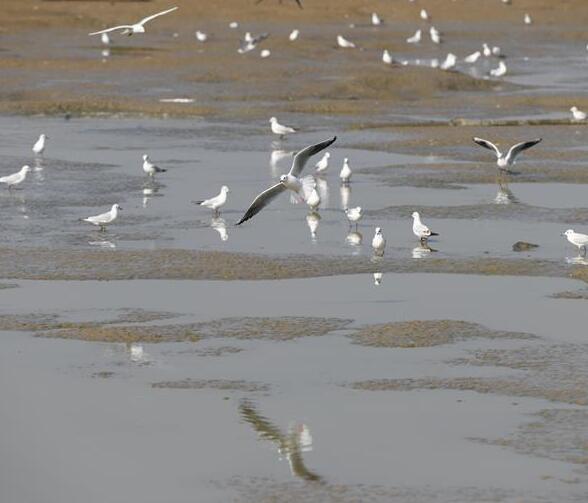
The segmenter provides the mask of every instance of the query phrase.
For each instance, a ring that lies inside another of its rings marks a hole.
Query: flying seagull
[[[276,197],[286,190],[290,190],[297,194],[303,190],[303,181],[299,178],[309,158],[327,148],[336,141],[336,136],[330,139],[317,144],[306,147],[295,155],[289,173],[281,176],[279,182],[261,193],[256,197],[241,219],[236,225],[239,225],[250,219],[258,213]]]
[[[502,170],[509,171],[509,167],[515,164],[516,157],[522,152],[541,142],[543,138],[540,138],[516,144],[510,148],[506,154],[504,154],[499,150],[497,146],[490,142],[481,138],[475,137],[472,140],[479,145],[487,149],[492,150],[495,152],[497,159],[497,166]]]
[[[88,34],[91,36],[110,32],[115,31],[121,31],[121,35],[126,35],[131,36],[136,33],[145,33],[144,25],[148,22],[160,16],[164,15],[173,11],[177,10],[178,7],[175,7],[168,9],[147,17],[134,24],[130,25],[122,25],[109,28],[99,31]]]

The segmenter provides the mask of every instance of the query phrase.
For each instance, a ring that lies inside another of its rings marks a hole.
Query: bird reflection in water
[[[129,359],[132,363],[139,364],[144,364],[149,363],[149,355],[145,352],[142,344],[138,343],[130,343],[126,345],[126,349]]]
[[[215,217],[211,219],[210,227],[219,233],[221,241],[227,241],[229,237],[227,229],[226,222],[223,218],[219,217]]]
[[[419,245],[412,250],[412,258],[417,259],[422,259],[428,257],[432,252],[436,252],[439,250],[434,249],[429,246],[427,242],[420,242]]]
[[[565,260],[567,264],[576,265],[588,265],[588,258],[582,254],[582,251],[578,256],[574,257],[566,257]]]
[[[271,169],[271,173],[272,177],[277,177],[281,174],[279,164],[285,159],[290,159],[296,153],[293,151],[288,151],[281,149],[273,149],[270,155],[270,159],[269,164]]]
[[[143,196],[142,203],[143,208],[146,208],[153,197],[157,197],[161,186],[159,184],[155,183],[151,180],[150,180],[144,184],[142,191]]]
[[[323,178],[318,175],[315,179],[316,185],[316,189],[321,201],[321,205],[324,209],[329,207],[329,190],[327,181]]]
[[[98,240],[96,241],[90,241],[87,243],[91,246],[93,246],[106,249],[116,249],[116,244],[108,240]]]
[[[317,240],[317,233],[321,218],[317,211],[311,211],[306,215],[306,220],[311,236],[311,240],[314,244]]]
[[[361,247],[363,239],[362,233],[358,231],[350,231],[346,237],[346,243],[353,248],[353,255],[358,255],[361,251]]]
[[[304,480],[314,482],[322,482],[322,478],[306,466],[303,457],[303,453],[312,450],[312,438],[309,428],[304,424],[299,423],[291,425],[288,429],[287,433],[284,433],[266,417],[262,416],[251,402],[245,401],[239,406],[240,414],[244,421],[251,425],[261,438],[272,442],[277,446],[279,455],[286,458],[289,464],[292,475]]]
[[[504,205],[515,204],[519,203],[519,201],[509,188],[508,183],[504,180],[499,178],[498,183],[498,190],[494,199],[494,203],[498,205]]]
[[[341,209],[345,210],[349,208],[350,201],[351,195],[351,186],[347,185],[341,185],[340,188],[340,199]]]

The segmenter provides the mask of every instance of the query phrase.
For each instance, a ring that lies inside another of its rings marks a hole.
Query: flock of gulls
[[[241,225],[254,217],[282,193],[289,192],[293,203],[305,202],[312,211],[317,211],[321,203],[320,193],[317,189],[317,178],[313,175],[302,176],[304,169],[311,157],[324,152],[314,167],[318,178],[325,173],[329,166],[330,152],[326,151],[338,138],[333,137],[304,148],[295,154],[289,172],[280,176],[277,182],[257,195],[236,225]],[[520,154],[541,142],[541,138],[520,142],[503,152],[493,143],[474,136],[473,141],[478,145],[495,153],[497,167],[503,173],[511,173],[511,168]],[[90,33],[90,36],[101,35],[103,44],[111,43],[108,34],[114,32],[129,36],[146,32],[145,25],[159,17],[177,11],[176,6],[143,18],[136,23],[119,25]],[[122,208],[119,204],[113,204],[109,211],[79,220],[95,225],[105,232],[107,226],[116,221]],[[216,217],[228,201],[229,187],[223,184],[219,194],[208,199],[193,202],[198,205],[210,209]],[[422,246],[426,246],[430,237],[439,236],[423,223],[419,211],[412,212],[412,230]],[[500,47],[484,44],[481,49],[463,58],[464,63],[473,64],[481,57],[503,58]],[[24,182],[31,168],[26,164],[17,172],[0,178],[0,182],[6,185],[10,190]],[[254,36],[247,32],[237,52],[244,53],[252,51],[270,35],[266,33]],[[275,116],[269,119],[271,132],[281,140],[298,131],[295,127],[281,124]],[[588,247],[588,236],[569,229],[562,234],[585,255]],[[375,257],[383,257],[387,245],[382,228],[376,227],[371,245]],[[361,206],[349,207],[345,204],[344,212],[350,227],[355,226],[356,232],[363,215]],[[431,17],[425,9],[421,9],[419,18],[430,24],[427,31],[432,43],[441,44],[442,33],[431,24]],[[158,166],[145,153],[142,168],[145,174],[152,178],[167,170]],[[442,62],[434,60],[430,65],[445,70],[453,70],[459,58],[450,52]],[[345,158],[338,177],[343,187],[351,184],[352,172],[349,160]],[[32,148],[35,156],[42,156],[45,150],[48,137],[42,133]],[[356,44],[342,35],[338,35],[336,40],[339,47],[346,49],[358,48]],[[501,58],[497,68],[490,70],[490,76],[499,77],[507,73],[506,65]],[[574,106],[570,110],[574,121],[585,121],[588,115]],[[423,38],[423,28],[419,29],[405,41],[410,44],[420,43]],[[371,13],[372,26],[380,26],[385,22],[377,13]],[[386,64],[398,63],[386,49],[381,60]],[[194,34],[199,42],[206,42],[209,36],[200,30]],[[289,41],[296,41],[301,32],[296,29],[289,34]],[[525,14],[524,23],[528,25],[533,23],[530,14]],[[271,53],[268,49],[260,54],[267,58]],[[238,28],[238,22],[232,22],[229,28]],[[302,2],[295,0],[301,9]],[[505,4],[510,0],[500,0]],[[401,61],[403,65],[409,63]]]

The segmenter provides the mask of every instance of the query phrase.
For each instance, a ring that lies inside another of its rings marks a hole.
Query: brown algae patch
[[[270,387],[266,384],[241,380],[228,380],[220,379],[216,380],[200,379],[188,379],[176,381],[167,381],[152,383],[152,388],[179,389],[190,389],[194,390],[211,389],[226,391],[257,392],[264,392],[269,391]]]
[[[547,409],[534,414],[535,421],[523,424],[515,433],[504,438],[496,439],[485,439],[475,438],[471,439],[485,444],[509,447],[522,454],[542,457],[555,460],[584,465],[588,465],[588,411],[573,409]]]
[[[321,336],[346,327],[352,320],[329,318],[284,317],[286,318],[227,318],[206,322],[183,324],[161,325],[96,325],[72,327],[59,330],[49,329],[38,334],[43,337],[71,339],[98,342],[119,342],[128,343],[139,342],[148,343],[171,342],[196,342],[204,338],[223,337],[241,339],[260,339],[276,341],[285,341],[308,336]]]
[[[569,291],[559,292],[551,296],[552,298],[559,299],[585,300],[588,300],[588,290],[581,290],[579,291]]]
[[[458,341],[474,338],[480,338],[493,339],[498,338],[521,339],[530,339],[536,337],[530,334],[514,332],[495,331],[474,323],[452,320],[440,320],[422,321],[411,321],[380,324],[367,326],[350,335],[354,342],[361,345],[375,347],[408,348],[428,347],[454,343]]]

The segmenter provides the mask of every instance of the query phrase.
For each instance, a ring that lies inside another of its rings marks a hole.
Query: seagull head
[[[344,158],[344,163],[347,164],[348,162],[348,158]]]
[[[149,157],[147,154],[143,154],[143,156],[142,157],[144,161],[148,161]]]
[[[24,173],[28,173],[31,169],[29,165],[25,165],[21,168],[21,172]]]
[[[48,135],[47,137],[46,134],[40,134],[40,135],[39,139],[46,140],[44,139],[48,139]]]
[[[578,109],[576,106],[572,106],[570,109],[571,112],[575,112],[579,110]]]
[[[111,209],[111,211],[119,211],[123,209],[118,203],[114,203]]]
[[[566,236],[568,237],[576,233],[575,232],[573,229],[569,229],[562,233],[562,236]]]
[[[288,179],[288,176],[285,174],[284,174],[280,176],[280,182],[284,184],[285,184]]]
[[[226,193],[224,194],[228,194],[230,191],[228,187],[229,186],[223,185],[221,188],[221,192]]]
[[[412,213],[412,218],[416,219],[419,218],[420,218],[420,217],[419,213],[415,211],[415,212]]]
[[[375,234],[377,235],[381,235],[382,233],[382,229],[379,227],[378,226],[375,230]]]
[[[325,158],[328,158],[326,159],[330,158],[330,154],[331,156],[330,152],[326,152],[325,154]]]
[[[270,123],[274,123],[277,122],[277,118],[275,117],[271,117],[269,120]]]

